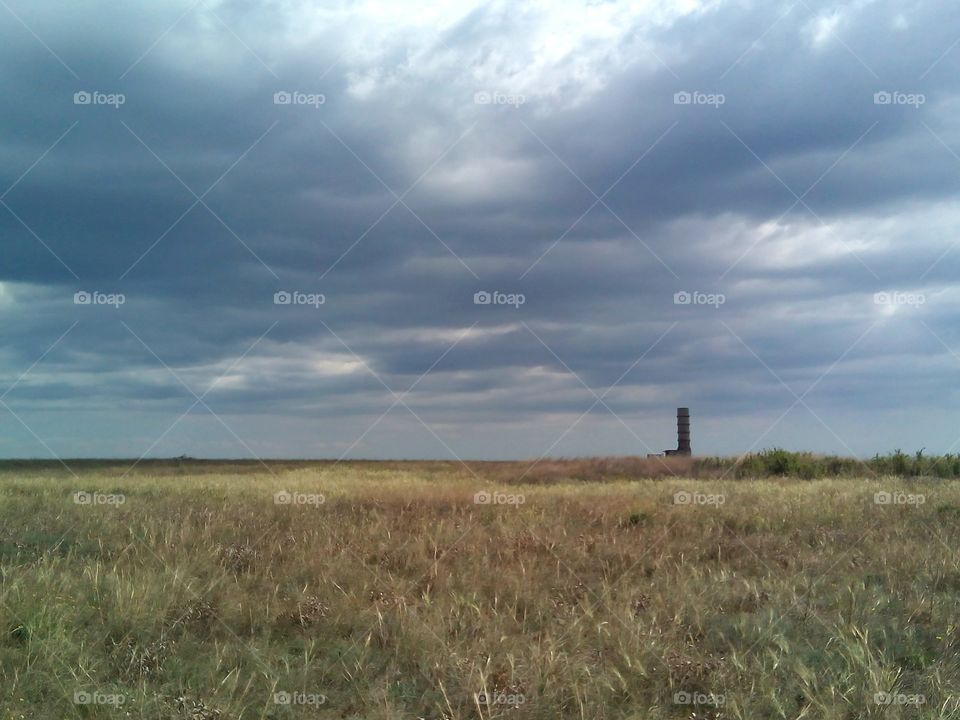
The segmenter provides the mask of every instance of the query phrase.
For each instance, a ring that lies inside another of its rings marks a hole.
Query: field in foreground
[[[125,466],[7,466],[0,470],[0,718],[317,718],[396,719],[590,718],[960,718],[960,565],[960,486],[955,481],[881,476],[813,479],[619,479],[610,471],[597,481],[528,482],[494,467],[392,463],[143,466],[125,475]]]

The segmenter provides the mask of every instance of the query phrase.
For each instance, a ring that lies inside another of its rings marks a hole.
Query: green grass
[[[522,477],[528,465],[429,463],[146,463],[126,476],[120,463],[69,463],[78,477],[50,464],[7,464],[0,472],[0,718],[432,718],[491,720],[495,718],[958,718],[960,651],[960,486],[929,471],[912,478],[842,467],[831,477],[818,469],[832,460],[770,452],[740,462],[671,458],[667,466],[699,476],[696,480],[661,472],[659,460],[550,461]],[[524,498],[520,505],[475,505],[474,493],[485,489]],[[322,505],[275,504],[277,491],[323,494]],[[77,491],[123,495],[123,504],[76,504]],[[123,705],[77,704],[75,693],[123,697]],[[320,705],[276,704],[274,693],[302,693]],[[908,457],[905,475],[929,469],[927,458]],[[903,704],[877,705],[876,693],[893,693]],[[716,705],[676,703],[687,696],[718,701]],[[902,502],[876,504],[878,491]],[[760,469],[785,476],[751,478]],[[484,704],[479,693],[508,702]]]
[[[735,477],[787,476],[808,479],[827,477],[855,477],[867,475],[894,475],[910,477],[960,478],[960,454],[936,456],[927,456],[922,449],[910,455],[898,450],[883,456],[879,455],[867,460],[786,451],[781,449],[771,449],[747,455],[739,459],[719,458],[704,458],[696,461],[698,469],[702,472],[713,470],[731,474]]]

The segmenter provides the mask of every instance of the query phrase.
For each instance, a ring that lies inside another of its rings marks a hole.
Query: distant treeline
[[[832,477],[871,477],[882,476],[960,478],[960,454],[926,455],[923,450],[909,454],[899,450],[867,459],[823,455],[772,448],[739,456],[719,457],[695,456],[628,456],[530,459],[509,461],[441,460],[314,460],[154,458],[137,461],[130,459],[0,460],[0,474],[93,474],[104,477],[124,477],[131,473],[138,477],[209,475],[245,476],[300,471],[363,473],[406,473],[438,482],[461,475],[480,480],[509,484],[546,484],[562,482],[650,479],[679,477],[704,479],[786,477],[805,479]]]
[[[925,455],[923,449],[909,455],[899,449],[885,455],[876,455],[868,460],[849,457],[826,456],[805,452],[793,452],[775,448],[735,458],[708,457],[694,459],[695,474],[708,476],[717,473],[739,478],[750,477],[782,476],[809,479],[842,476],[848,477],[878,475],[893,475],[909,477],[927,477],[950,478],[960,477],[960,454]]]

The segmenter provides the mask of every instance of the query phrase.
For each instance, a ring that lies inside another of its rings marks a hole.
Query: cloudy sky
[[[648,453],[675,445],[674,408],[691,406],[695,453],[728,454],[774,446],[861,455],[901,448],[942,452],[960,449],[956,388],[960,370],[958,192],[960,176],[960,6],[929,0],[649,0],[645,2],[311,2],[296,0],[146,0],[142,2],[0,0],[0,457],[96,456],[505,458]]]

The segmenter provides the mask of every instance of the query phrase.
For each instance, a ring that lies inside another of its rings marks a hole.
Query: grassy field
[[[960,718],[960,485],[948,479],[873,474],[868,466],[857,476],[743,478],[718,462],[645,460],[547,462],[525,475],[527,464],[489,463],[146,463],[128,473],[129,464],[91,463],[7,463],[0,467],[0,718],[285,718],[429,719],[558,718]]]

